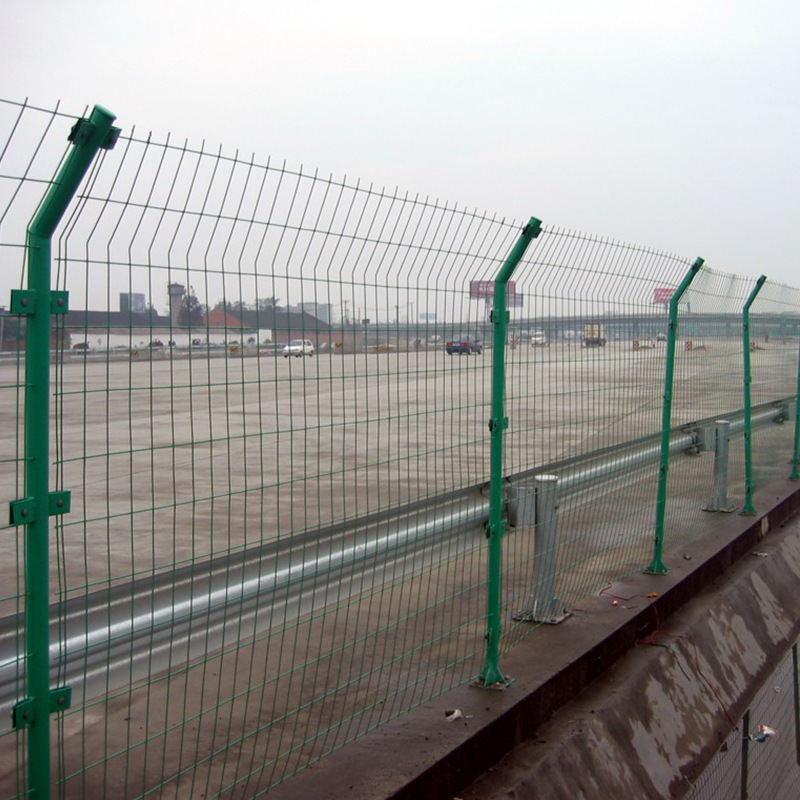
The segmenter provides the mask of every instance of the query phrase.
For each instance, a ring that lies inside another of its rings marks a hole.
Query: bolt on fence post
[[[713,476],[714,480],[714,486],[712,494],[703,510],[710,511],[733,511],[735,507],[728,503],[727,494],[729,452],[730,420],[715,420],[715,442]]]
[[[514,613],[514,620],[555,624],[560,623],[570,615],[555,594],[555,582],[557,567],[557,507],[558,475],[536,475],[534,484],[520,487],[517,521],[517,525],[532,528],[534,539],[534,574],[530,608]]]
[[[794,410],[794,440],[792,466],[790,480],[795,481],[800,481],[800,350],[799,348],[798,361],[798,371]]]
[[[749,309],[766,280],[766,276],[762,275],[758,279],[742,310],[743,326],[744,390],[744,443],[745,465],[745,498],[744,505],[739,514],[744,515],[755,515],[756,511],[752,503],[753,486],[752,463],[752,445],[751,438],[752,434],[751,417],[751,393],[750,389],[752,378],[751,372],[750,351]]]
[[[486,658],[484,666],[476,681],[477,686],[490,687],[509,683],[499,670],[499,645],[501,629],[501,602],[502,538],[505,528],[503,486],[503,433],[509,422],[504,413],[505,377],[505,349],[508,320],[506,296],[508,282],[530,243],[541,231],[541,220],[531,217],[494,280],[494,291],[491,321],[493,326],[492,365],[491,418],[489,422],[490,438],[490,472],[488,538]]]
[[[668,570],[662,561],[664,528],[666,509],[667,485],[669,462],[672,398],[675,358],[675,351],[678,322],[678,305],[683,295],[705,262],[702,258],[697,258],[670,299],[669,304],[669,318],[663,403],[659,477],[656,507],[656,516],[653,559],[646,571],[655,574],[666,574]]]
[[[19,301],[27,317],[25,340],[25,499],[18,523],[25,526],[25,653],[27,698],[15,706],[15,727],[27,727],[28,792],[39,800],[50,798],[50,713],[68,707],[68,691],[51,692],[49,648],[49,515],[62,512],[51,510],[49,484],[50,340],[52,304],[66,313],[66,292],[55,298],[51,286],[51,240],[56,228],[99,149],[111,149],[120,131],[112,126],[115,116],[99,106],[95,106],[89,119],[77,120],[68,139],[74,145],[28,228],[27,236],[28,288]]]

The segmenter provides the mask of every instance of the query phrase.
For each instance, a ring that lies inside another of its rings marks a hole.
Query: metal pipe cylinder
[[[728,504],[727,495],[729,451],[729,444],[731,423],[727,420],[716,420],[715,425],[715,449],[713,473],[713,491],[711,497],[703,509],[707,511],[732,511],[735,507]]]
[[[533,584],[529,609],[515,613],[514,618],[523,621],[544,622],[554,624],[563,621],[569,615],[556,595],[557,549],[557,503],[559,478],[555,475],[538,475],[529,487],[521,487],[521,495],[519,507],[519,524],[532,527],[534,538],[534,569]]]

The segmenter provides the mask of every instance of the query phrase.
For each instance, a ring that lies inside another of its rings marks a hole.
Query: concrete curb
[[[462,686],[356,741],[270,792],[273,798],[351,798],[357,800],[470,797],[633,798],[681,797],[717,750],[773,666],[800,635],[800,537],[794,529],[779,530],[800,509],[800,484],[780,480],[759,492],[758,506],[767,510],[758,517],[727,516],[712,534],[699,538],[667,561],[669,576],[637,575],[613,588],[614,595],[637,599],[614,607],[606,595],[586,599],[563,626],[539,628],[502,661],[505,673],[517,679],[508,690],[495,693]],[[479,795],[465,788],[523,742],[517,766],[495,771],[481,781]],[[663,642],[671,648],[635,646],[658,629],[665,631]],[[443,713],[447,708],[461,708],[466,718],[449,724]],[[740,560],[756,547],[769,550],[771,557]],[[586,691],[576,707],[566,706]]]

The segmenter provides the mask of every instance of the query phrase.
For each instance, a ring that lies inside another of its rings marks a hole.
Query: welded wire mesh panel
[[[52,686],[72,686],[72,708],[55,718],[54,773],[66,797],[251,797],[277,784],[350,740],[477,674],[485,646],[488,447],[493,351],[492,282],[519,234],[521,225],[444,203],[218,148],[126,129],[115,148],[97,159],[59,228],[53,250],[53,288],[69,292],[69,312],[52,321],[52,489],[71,491],[71,513],[53,519],[50,578]],[[649,561],[658,465],[648,450],[660,432],[665,362],[666,303],[690,265],[681,257],[548,227],[531,245],[508,290],[510,317],[506,391],[508,500],[544,496],[533,481],[545,471],[559,476],[557,514],[530,520],[522,502],[505,538],[505,648],[531,627],[511,620],[514,609],[528,610],[547,562],[552,599],[560,607]],[[749,282],[702,270],[681,306],[673,429],[741,407],[741,308]],[[0,137],[0,290],[25,284],[25,229],[61,161],[73,116],[2,102]],[[24,495],[22,323],[17,315],[0,314],[1,500]],[[23,583],[48,577],[23,574],[22,539],[7,525],[0,530],[8,557],[0,562],[4,703],[24,698]],[[702,528],[697,489],[710,455],[672,465],[668,523],[689,537]],[[774,369],[796,367],[797,305],[784,292],[781,306],[758,311],[794,341],[796,354],[761,347],[759,403],[785,388]],[[2,798],[24,792],[24,734],[12,732],[6,715],[0,751]],[[543,549],[545,527],[556,542]]]
[[[756,281],[703,268],[689,288],[681,304],[672,425],[677,427],[699,419],[724,419],[741,422],[741,410],[745,404],[743,312]],[[765,296],[750,309],[750,355],[752,378],[749,388],[754,419],[770,411],[763,406],[795,394],[797,377],[797,339],[787,319],[797,320],[796,295],[790,290],[766,285],[760,290]],[[707,506],[713,468],[712,453],[703,453],[694,465],[689,457],[671,462],[669,519],[666,546],[675,548],[690,540],[698,530],[696,506]],[[766,425],[753,424],[750,441],[755,472],[755,489],[771,480],[789,476],[792,443],[791,426],[773,423]],[[731,439],[728,469],[728,497],[730,510],[741,509],[745,501],[745,427],[739,423]],[[773,321],[778,332],[782,315],[784,343],[772,342],[769,348],[764,340]]]
[[[128,132],[91,173],[65,219],[54,247],[54,285],[69,292],[70,310],[58,324],[55,377],[54,486],[72,491],[72,508],[55,529],[52,566],[54,683],[73,685],[73,706],[58,722],[59,781],[69,796],[141,796],[156,791],[188,796],[251,796],[385,720],[472,676],[483,643],[482,486],[488,477],[485,441],[491,361],[484,304],[471,299],[470,282],[491,280],[519,233],[519,226],[433,201],[220,151]]]
[[[24,451],[23,403],[24,371],[15,350],[0,350],[0,429],[4,432],[0,438],[0,507],[4,510],[0,522],[0,540],[3,544],[3,579],[0,583],[0,618],[16,618],[24,611],[24,539],[20,530],[9,524],[8,504],[24,497],[23,465]],[[11,731],[7,723],[0,730],[0,750],[4,755],[0,762],[0,787],[5,782],[21,791],[25,789],[25,734]],[[6,688],[5,695],[11,697],[24,696],[25,682],[22,664],[15,660],[0,664],[0,680]],[[3,650],[24,651],[24,629],[14,624],[2,633]],[[0,328],[10,327],[16,339],[15,320],[0,310]],[[7,717],[11,711],[10,703],[3,703],[2,714]]]
[[[686,796],[690,800],[726,800],[733,797],[746,797],[752,800],[788,800],[797,797],[800,780],[800,765],[798,761],[798,711],[795,694],[797,678],[793,651],[790,650],[777,666],[774,672],[758,692],[745,717],[738,724],[717,754]]]
[[[570,231],[546,228],[515,275],[523,306],[512,310],[509,355],[507,473],[519,475],[519,492],[532,501],[538,491],[533,473],[553,473],[559,477],[556,532],[547,540],[537,515],[519,520],[507,536],[504,575],[507,611],[534,611],[533,618],[546,619],[540,604],[552,602],[560,611],[614,579],[646,564],[652,543],[655,476],[659,465],[652,459],[635,468],[622,458],[605,474],[593,478],[572,474],[570,465],[585,464],[586,454],[606,451],[606,460],[624,444],[659,433],[661,421],[667,324],[662,298],[683,279],[690,263],[672,255]],[[511,624],[507,629],[507,646],[529,630],[529,626]],[[542,599],[543,582],[553,581],[555,594]]]
[[[0,683],[3,687],[3,698],[0,704],[0,785],[3,797],[22,796],[26,789],[26,742],[24,732],[11,730],[10,718],[13,702],[26,696],[23,661],[5,658],[9,652],[25,652],[24,628],[17,623],[24,611],[24,528],[10,525],[9,504],[25,497],[24,466],[24,400],[25,374],[23,342],[25,334],[24,318],[11,311],[11,291],[25,286],[25,238],[26,228],[65,153],[70,122],[56,111],[38,109],[27,104],[0,102],[0,432],[0,542],[4,551],[0,563],[0,620],[7,621],[0,631],[3,655],[0,659]],[[51,135],[60,126],[58,137]]]
[[[509,430],[506,456],[513,489],[521,510],[507,537],[504,567],[507,625],[505,639],[507,648],[527,632],[530,621],[555,621],[579,598],[628,573],[643,568],[652,560],[657,481],[664,462],[660,441],[667,384],[671,401],[670,441],[684,440],[670,450],[664,540],[665,552],[679,555],[694,538],[718,523],[718,514],[711,513],[715,463],[713,433],[717,419],[734,419],[727,474],[728,501],[724,511],[741,507],[744,490],[742,310],[755,281],[700,268],[679,302],[672,373],[668,380],[669,302],[690,264],[674,256],[573,233],[545,231],[534,254],[516,274],[527,311],[512,310],[508,382]],[[773,348],[753,398],[756,417],[784,418],[767,406],[778,398],[792,396],[797,374],[794,290],[776,288],[772,296],[780,299],[780,309],[762,317],[781,330],[788,345]],[[751,439],[760,464],[759,483],[788,475],[793,425],[754,424]],[[554,509],[539,508],[546,488],[538,476],[550,473],[556,479]]]
[[[767,280],[761,288],[750,310],[750,361],[752,380],[750,386],[753,406],[776,402],[780,398],[794,398],[797,391],[798,365],[798,348],[800,341],[800,292],[795,288]],[[791,472],[791,460],[793,455],[794,409],[791,402],[784,404],[785,414],[777,418],[775,424],[755,429],[753,437],[753,482],[755,491],[774,480],[788,477]]]
[[[800,781],[800,766],[798,762],[797,723],[798,711],[795,698],[796,677],[793,655],[790,650],[779,664],[775,672],[762,688],[750,709],[751,730],[756,739],[749,753],[748,790],[752,798],[776,799],[796,797]],[[760,741],[766,728],[776,732],[764,741]]]
[[[703,419],[713,426],[715,419],[729,420],[744,407],[744,368],[742,350],[742,310],[755,281],[704,267],[697,274],[682,297],[678,307],[671,426],[675,431]],[[685,547],[694,538],[717,522],[714,512],[705,511],[713,491],[714,447],[709,450],[698,449],[672,455],[669,464],[668,495],[664,535],[665,552],[690,554]],[[743,427],[739,425],[730,440],[727,489],[727,511],[739,510],[743,501],[744,474]]]

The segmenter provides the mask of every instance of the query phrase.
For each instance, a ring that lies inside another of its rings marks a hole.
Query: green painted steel
[[[672,400],[675,364],[675,351],[678,323],[678,308],[680,300],[704,264],[703,258],[697,258],[670,299],[669,304],[669,323],[667,335],[667,348],[662,415],[660,461],[656,507],[656,516],[653,560],[646,570],[653,574],[665,574],[669,571],[663,563],[663,545],[667,498],[667,487],[669,467],[669,447],[671,430]]]
[[[112,144],[114,115],[96,105],[89,119],[77,121],[70,137],[73,147],[28,229],[27,242],[29,270],[27,307],[34,308],[27,316],[25,348],[26,391],[25,396],[25,493],[32,506],[25,519],[25,623],[27,699],[15,722],[28,728],[28,787],[32,797],[50,798],[50,725],[51,701],[49,643],[49,508],[50,504],[49,481],[50,456],[49,449],[51,298],[51,237],[98,151]]]
[[[59,492],[49,492],[50,533],[51,572],[60,582],[40,631],[66,618],[50,642],[55,691],[44,683],[50,710],[73,706],[50,727],[51,783],[64,795],[258,797],[367,732],[480,676],[484,686],[508,685],[499,666],[533,626],[511,620],[544,585],[567,608],[649,562],[661,436],[672,424],[672,443],[697,436],[699,453],[670,461],[664,556],[670,558],[720,519],[701,510],[713,478],[708,425],[733,414],[735,458],[741,459],[741,311],[754,280],[703,267],[680,301],[680,328],[667,348],[669,298],[686,276],[692,260],[598,235],[548,226],[525,251],[519,223],[274,163],[131,134],[85,178],[62,223],[46,213],[35,231],[42,238],[55,230],[50,314],[70,295],[72,308],[58,319],[50,378],[50,477]],[[0,407],[9,423],[0,432],[0,493],[11,505],[12,524],[0,531],[21,546],[0,563],[0,647],[24,627],[22,532],[44,507],[24,490],[23,401],[28,380],[21,365],[20,316],[37,308],[38,294],[27,287],[12,293],[12,314],[0,315]],[[62,114],[0,102],[2,273],[8,286],[25,287],[25,223],[34,218],[38,176],[56,174],[63,145]],[[755,484],[784,472],[791,455],[791,427],[755,423],[796,391],[797,361],[800,291],[768,282],[752,310]],[[14,641],[0,653],[2,663],[19,665],[0,711],[16,702],[20,726],[0,723],[0,780],[11,774],[13,798],[27,795],[27,722],[46,727],[26,691],[23,648]],[[559,496],[558,542],[542,553],[540,531],[514,511],[514,499],[550,471],[575,484]],[[753,706],[752,720],[789,732],[790,718]],[[287,341],[312,339],[314,358],[281,358]],[[760,782],[760,757],[786,738],[751,747],[750,784]],[[670,350],[672,414],[663,425],[665,360]],[[14,151],[30,152],[35,130],[43,131],[32,170]],[[495,301],[495,321],[486,316],[500,282],[512,283]],[[72,137],[82,143],[94,130],[83,122]],[[112,643],[103,639],[109,612],[115,620]],[[101,638],[81,639],[80,630],[103,631]],[[788,710],[790,676],[779,698]],[[729,488],[741,505],[742,479]],[[46,401],[31,419],[41,425]],[[580,345],[594,330],[596,347]]]
[[[508,326],[507,297],[508,282],[530,243],[541,231],[541,220],[531,217],[495,279],[492,316],[493,340],[492,385],[490,431],[490,494],[488,533],[486,657],[484,666],[478,678],[479,685],[488,687],[506,684],[506,680],[499,669],[499,645],[501,634],[502,537],[505,530],[503,486],[503,432],[508,426],[508,420],[505,416],[505,399],[506,383],[505,352]]]
[[[756,511],[753,504],[753,465],[751,411],[751,389],[752,377],[750,353],[751,349],[750,322],[750,308],[767,279],[763,274],[758,279],[745,304],[742,313],[743,365],[744,409],[744,445],[745,467],[745,498],[743,507],[739,513],[743,515],[755,515]]]

